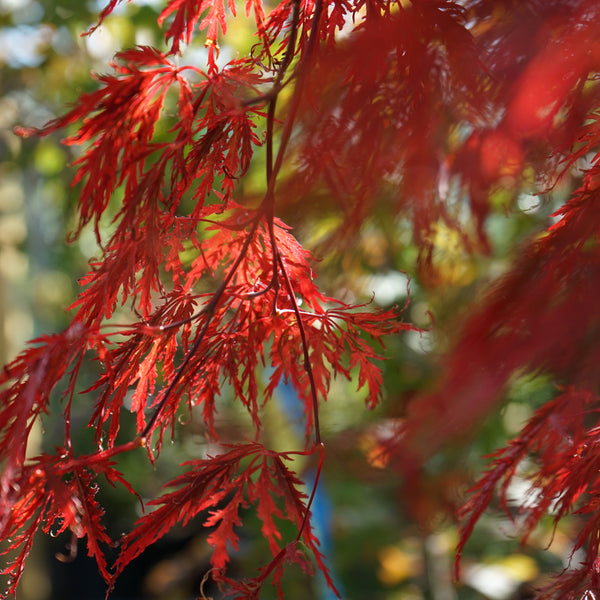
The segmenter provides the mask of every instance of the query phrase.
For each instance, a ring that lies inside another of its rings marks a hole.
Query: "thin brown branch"
[[[290,33],[286,50],[282,61],[279,66],[278,72],[270,94],[267,116],[266,158],[266,173],[267,183],[270,183],[273,173],[273,147],[274,127],[277,99],[280,92],[283,86],[283,80],[295,53],[299,20],[299,0],[293,0],[293,9]]]

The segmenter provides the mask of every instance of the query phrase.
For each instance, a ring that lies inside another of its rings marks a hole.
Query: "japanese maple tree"
[[[537,191],[549,190],[585,157],[590,165],[548,229],[515,252],[513,265],[462,319],[460,331],[440,366],[440,378],[432,392],[412,398],[403,421],[381,447],[383,463],[405,479],[417,502],[423,463],[444,443],[469,431],[498,406],[511,377],[524,371],[548,373],[557,383],[557,397],[539,409],[515,440],[499,451],[463,506],[460,550],[498,486],[501,498],[522,460],[533,458],[532,485],[539,493],[523,510],[526,536],[547,513],[557,520],[576,511],[584,518],[574,549],[585,548],[584,564],[563,574],[542,596],[575,598],[600,592],[597,437],[599,329],[598,173],[600,33],[600,5],[597,1],[427,0],[288,0],[272,6],[255,1],[169,0],[157,19],[165,34],[163,47],[138,46],[117,52],[107,74],[95,75],[96,87],[42,129],[19,127],[21,136],[62,134],[66,144],[77,148],[74,183],[79,190],[77,237],[85,227],[94,231],[100,255],[91,261],[65,331],[35,339],[0,375],[0,528],[11,558],[4,568],[7,595],[15,594],[37,531],[70,534],[73,552],[82,537],[110,590],[127,565],[173,528],[201,515],[212,551],[210,577],[232,598],[258,598],[266,582],[283,598],[282,576],[287,565],[294,563],[309,574],[318,568],[336,591],[311,523],[311,504],[327,452],[318,414],[334,377],[355,380],[370,409],[382,398],[384,339],[412,329],[397,309],[343,301],[317,287],[318,264],[285,221],[310,222],[315,213],[335,214],[336,224],[313,250],[325,255],[347,251],[368,216],[383,210],[390,220],[409,220],[418,254],[411,272],[425,287],[437,282],[436,230],[455,230],[467,252],[484,255],[492,250],[486,226],[495,190],[506,190],[512,201],[527,183]],[[107,482],[137,494],[117,462],[127,452],[154,463],[185,411],[202,420],[214,451],[188,461],[120,541],[109,538],[97,490]],[[293,385],[303,408],[306,446],[277,452],[263,443],[263,411],[283,382]],[[246,579],[234,579],[226,568],[239,544],[238,526],[252,506],[273,559]],[[230,443],[216,419],[223,388],[230,389],[249,415],[251,427],[245,442]],[[227,62],[219,58],[229,23],[241,9],[254,18],[256,37],[250,52]],[[50,418],[64,422],[64,441],[55,452],[29,457],[27,441],[35,425]],[[75,403],[88,407],[88,425],[94,432],[96,452],[82,453],[74,442],[71,417]],[[307,494],[292,462],[298,456],[314,457],[318,479]],[[99,365],[97,379],[82,393],[79,378],[84,362]],[[243,182],[264,164],[261,193],[248,194]],[[205,64],[187,64],[188,51],[199,38],[205,46]],[[93,35],[122,1],[111,0],[86,35]],[[122,426],[124,412],[136,414],[136,433],[127,439]],[[109,565],[107,549],[118,545],[117,562]],[[281,523],[287,520],[296,532],[287,538]]]

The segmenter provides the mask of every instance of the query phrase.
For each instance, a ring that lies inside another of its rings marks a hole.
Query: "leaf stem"
[[[275,196],[275,183],[280,172],[302,96],[305,66],[310,59],[316,45],[318,36],[318,26],[323,8],[323,0],[317,0],[305,55],[295,70],[298,76],[290,110],[283,129],[277,155],[273,164],[273,128],[278,91],[270,101],[267,119],[267,189],[262,205],[264,206],[269,225],[274,264],[273,266],[275,279],[278,264],[285,279],[300,333],[302,343],[304,359],[304,367],[310,382],[315,440],[317,444],[321,444],[317,391],[310,360],[307,338],[292,285],[277,247],[273,227]],[[293,57],[296,40],[299,17],[299,0],[295,0],[291,34],[285,56],[273,88],[277,90]]]

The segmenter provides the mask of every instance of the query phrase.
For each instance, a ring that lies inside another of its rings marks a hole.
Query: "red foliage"
[[[64,143],[83,146],[74,183],[81,183],[79,231],[91,221],[103,254],[80,281],[84,288],[71,309],[75,311],[74,323],[65,333],[40,341],[5,369],[2,417],[2,451],[8,458],[2,478],[3,533],[19,553],[11,569],[9,592],[15,591],[35,530],[55,528],[88,538],[88,547],[106,581],[113,582],[100,544],[112,545],[103,527],[92,481],[98,472],[123,482],[108,463],[99,469],[98,458],[145,445],[153,462],[159,455],[165,433],[173,430],[180,406],[199,407],[210,435],[216,439],[215,415],[221,387],[227,383],[250,414],[258,439],[261,428],[261,409],[283,379],[294,384],[305,407],[307,441],[312,436],[320,449],[319,403],[327,397],[331,376],[358,377],[358,388],[366,388],[367,406],[374,407],[381,393],[380,355],[367,340],[407,329],[395,311],[369,311],[367,306],[353,307],[323,294],[315,284],[311,257],[275,215],[275,183],[286,147],[283,140],[276,160],[273,154],[274,104],[296,48],[306,55],[321,34],[302,29],[313,19],[311,7],[296,10],[292,29],[283,23],[290,13],[278,8],[265,23],[261,5],[253,4],[264,45],[262,55],[233,61],[221,69],[216,66],[217,26],[225,31],[223,4],[208,2],[170,2],[158,19],[171,21],[165,37],[172,42],[169,55],[145,46],[118,53],[113,64],[114,74],[100,76],[98,91],[82,95],[75,107],[40,130],[20,129],[21,134],[47,135],[71,125],[77,128]],[[301,481],[285,464],[290,455],[274,453],[253,442],[183,466],[188,471],[169,484],[179,489],[149,503],[160,508],[144,516],[122,543],[114,575],[178,522],[184,525],[195,515],[212,508],[205,525],[214,529],[207,540],[214,546],[214,577],[253,598],[269,576],[280,589],[283,564],[293,562],[310,571],[309,550],[321,571],[327,571],[309,524],[309,506],[299,488]],[[274,559],[257,578],[246,583],[233,582],[224,574],[230,550],[237,547],[238,509],[254,504]],[[87,392],[97,395],[89,423],[95,430],[99,454],[74,458],[70,426],[71,400],[85,352],[102,365],[102,373]],[[36,419],[47,410],[50,394],[67,375],[64,452],[26,465],[27,436]],[[267,119],[268,191],[257,208],[240,206],[233,200],[238,181],[247,171],[255,148],[263,143],[255,129]],[[209,66],[207,75],[196,67],[178,67],[171,56],[189,41],[197,23],[208,30]],[[122,408],[127,398],[137,418],[137,438],[127,445],[117,445]],[[99,224],[117,192],[123,197],[107,240]],[[298,531],[297,539],[281,547],[276,517],[292,520]],[[140,320],[125,326],[110,323],[116,309],[129,304]],[[156,135],[168,102],[175,105],[178,117],[166,134]],[[266,389],[260,380],[266,364],[272,367]],[[286,59],[280,63],[273,45],[281,42]],[[23,506],[22,518],[15,520],[9,507]],[[270,74],[261,69],[261,59],[274,62]],[[101,15],[103,20],[118,3],[113,1]],[[258,90],[271,82],[273,89],[267,95]],[[182,260],[184,251],[195,256],[191,262]]]
[[[189,470],[168,484],[179,489],[153,500],[148,504],[160,507],[141,518],[122,542],[122,552],[115,566],[115,576],[119,575],[125,566],[178,523],[185,525],[199,513],[209,511],[204,525],[213,529],[206,541],[214,547],[211,563],[216,572],[214,578],[221,578],[233,585],[232,589],[244,590],[249,594],[242,597],[257,597],[261,587],[271,573],[280,597],[284,598],[281,586],[282,567],[285,562],[297,562],[306,572],[313,572],[312,562],[297,546],[300,541],[312,552],[320,569],[324,572],[330,585],[335,589],[329,576],[316,540],[307,523],[308,513],[305,494],[298,489],[304,484],[284,463],[291,458],[290,453],[277,453],[267,450],[257,442],[228,448],[222,455],[185,463]],[[239,510],[255,503],[257,514],[262,522],[262,533],[268,542],[274,559],[255,579],[241,585],[224,577],[225,568],[229,559],[228,545],[238,551],[239,538],[233,527],[242,525]],[[291,520],[298,529],[298,537],[281,549],[279,543],[282,537],[274,518]],[[275,501],[281,497],[281,506]],[[243,466],[239,463],[250,458]]]
[[[45,533],[55,536],[70,529],[73,540],[71,546],[72,552],[76,552],[76,538],[87,537],[88,555],[94,557],[101,573],[107,581],[111,578],[101,544],[108,545],[112,543],[101,522],[104,511],[95,498],[99,487],[95,479],[102,472],[110,484],[121,483],[130,492],[136,494],[121,474],[113,468],[114,462],[112,458],[119,453],[129,451],[139,446],[139,441],[134,441],[109,451],[99,451],[91,455],[74,458],[69,450],[59,447],[55,456],[43,455],[34,459],[20,469],[3,491],[2,502],[2,526],[3,539],[10,541],[9,546],[3,553],[17,550],[17,555],[1,572],[8,576],[6,594],[15,594],[28,555],[32,547],[34,534],[40,529]]]
[[[467,316],[435,390],[411,402],[404,426],[385,446],[392,465],[414,482],[425,459],[449,440],[470,431],[498,404],[509,379],[521,370],[550,373],[562,384],[562,393],[538,411],[518,437],[497,455],[463,508],[461,548],[499,485],[502,498],[519,462],[532,455],[539,464],[531,482],[540,494],[524,511],[525,536],[552,509],[556,521],[576,511],[584,524],[575,545],[586,550],[583,566],[565,576],[547,595],[578,594],[598,587],[599,546],[597,428],[595,422],[600,354],[597,298],[600,292],[598,130],[599,6],[595,0],[572,2],[415,0],[411,2],[299,0],[279,3],[268,15],[258,0],[244,3],[255,15],[258,38],[250,56],[219,64],[218,38],[226,33],[226,6],[222,0],[171,0],[159,16],[169,51],[140,46],[116,54],[111,75],[97,76],[98,90],[82,95],[71,111],[39,130],[21,128],[19,133],[45,135],[72,127],[65,144],[82,146],[74,182],[81,190],[78,231],[91,222],[102,252],[82,279],[71,325],[65,332],[33,341],[0,375],[0,451],[4,460],[0,489],[0,531],[17,557],[4,569],[14,594],[36,530],[86,537],[88,550],[109,586],[130,562],[173,527],[203,513],[213,551],[214,577],[237,598],[255,598],[269,579],[283,598],[282,575],[287,562],[312,573],[313,560],[334,588],[310,525],[311,499],[300,492],[301,480],[286,464],[295,454],[323,453],[318,406],[327,398],[332,376],[355,377],[371,409],[381,397],[382,338],[413,328],[399,320],[397,311],[350,305],[325,295],[315,284],[314,261],[278,216],[296,209],[338,210],[344,224],[332,234],[332,241],[350,240],[384,198],[390,218],[410,218],[420,256],[419,273],[432,267],[432,230],[441,223],[459,230],[468,249],[489,249],[485,229],[490,193],[499,186],[515,190],[526,169],[553,181],[579,158],[593,151],[594,161],[581,186],[555,216],[559,221],[518,253],[514,266]],[[145,445],[151,461],[157,460],[165,434],[173,431],[181,408],[199,408],[211,439],[220,439],[215,419],[220,391],[227,383],[250,416],[256,439],[189,462],[122,541],[116,565],[109,567],[103,547],[113,545],[102,524],[103,511],[96,499],[98,474],[133,491],[114,466],[115,456]],[[274,452],[261,445],[262,408],[282,381],[292,382],[304,407],[307,447],[297,452]],[[241,510],[254,506],[273,559],[254,578],[237,582],[226,575],[231,549],[237,550]],[[70,418],[79,370],[86,354],[103,369],[87,392],[94,397],[89,423],[95,430],[98,452],[78,457],[73,447]],[[53,392],[64,395],[65,441],[56,454],[25,460],[30,428],[47,412]],[[267,158],[263,197],[246,199],[240,182],[258,151]],[[205,28],[208,67],[179,66],[175,55]],[[117,441],[126,399],[136,416],[136,438],[124,444]],[[459,178],[465,201],[459,207],[443,189],[450,177]],[[295,540],[282,540],[279,520],[289,520],[298,531]],[[119,325],[112,321],[120,307],[130,308],[131,324]],[[119,198],[109,234],[99,224],[113,209]],[[100,15],[100,23],[120,2],[112,0]]]

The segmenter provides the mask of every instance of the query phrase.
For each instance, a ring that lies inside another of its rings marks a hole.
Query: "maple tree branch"
[[[323,0],[316,0],[315,5],[314,13],[312,21],[311,28],[307,45],[306,53],[302,62],[307,61],[311,58],[314,51],[316,47],[318,35],[318,29],[321,17],[323,10]]]
[[[311,395],[313,418],[315,433],[315,442],[317,445],[322,444],[320,431],[318,398],[314,376],[310,360],[308,341],[293,288],[281,256],[278,254],[278,260],[282,273],[284,277],[295,315],[301,339],[304,361],[304,368],[309,380]]]
[[[290,109],[281,136],[279,147],[275,161],[269,171],[270,175],[268,179],[268,187],[265,197],[265,201],[274,202],[274,194],[275,182],[283,164],[284,158],[294,125],[297,112],[299,108],[302,95],[306,66],[309,62],[316,47],[318,35],[318,28],[323,8],[323,0],[317,0],[315,4],[315,9],[306,51],[300,62],[295,69],[297,83],[295,87]]]
[[[271,181],[273,170],[273,147],[274,127],[277,99],[280,92],[283,86],[283,80],[294,55],[296,46],[299,21],[299,12],[300,0],[294,0],[290,35],[284,57],[279,67],[275,81],[270,92],[269,105],[267,115],[266,164],[266,172],[267,184]]]
[[[294,293],[292,285],[277,247],[274,231],[274,226],[275,182],[280,171],[294,124],[302,95],[304,77],[302,77],[303,66],[314,50],[318,33],[318,26],[322,10],[322,0],[317,0],[306,55],[298,67],[300,75],[297,79],[297,85],[295,89],[291,108],[283,130],[275,162],[273,164],[273,153],[274,123],[278,96],[282,88],[283,80],[295,53],[299,21],[300,0],[294,0],[292,27],[285,55],[279,69],[272,91],[273,95],[269,102],[267,118],[266,168],[267,188],[263,203],[267,218],[271,245],[273,256],[273,270],[272,283],[278,290],[278,263],[286,282],[299,329],[302,342],[304,358],[304,367],[310,383],[316,444],[321,444],[317,391],[309,355],[306,335]],[[272,308],[276,311],[277,297]],[[313,494],[316,488],[316,481]]]

